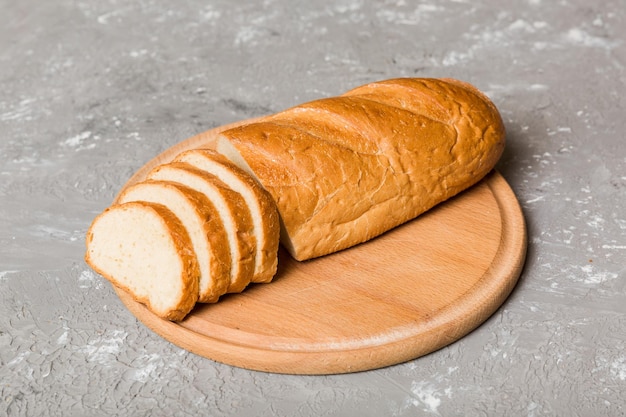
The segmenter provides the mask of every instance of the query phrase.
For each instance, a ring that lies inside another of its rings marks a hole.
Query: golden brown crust
[[[369,84],[352,90],[342,96],[313,101],[268,117],[257,123],[246,125],[225,131],[219,139],[233,145],[275,200],[284,226],[283,243],[296,259],[303,260],[331,253],[365,241],[411,219],[474,184],[492,169],[502,153],[504,142],[504,126],[496,107],[472,86],[453,80],[423,79],[396,79]]]

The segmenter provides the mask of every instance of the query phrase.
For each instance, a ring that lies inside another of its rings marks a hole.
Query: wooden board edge
[[[177,345],[193,353],[216,361],[251,370],[287,374],[338,374],[370,370],[406,362],[442,348],[458,340],[473,331],[492,315],[505,301],[513,290],[521,273],[525,259],[527,247],[526,226],[521,208],[512,190],[504,178],[495,170],[486,178],[501,210],[505,239],[501,241],[496,257],[506,257],[509,262],[500,262],[498,268],[490,268],[482,278],[471,299],[464,299],[462,303],[475,304],[467,307],[473,313],[460,317],[458,305],[441,312],[435,323],[430,323],[425,333],[379,346],[337,351],[273,351],[252,346],[241,346],[194,332],[175,323],[160,319],[134,300],[122,290],[115,288],[116,292],[128,309],[148,327],[166,340],[176,339]],[[452,332],[441,330],[450,322],[456,330]]]

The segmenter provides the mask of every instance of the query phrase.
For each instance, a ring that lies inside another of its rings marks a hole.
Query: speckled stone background
[[[621,416],[626,414],[626,85],[626,1],[593,2],[581,0],[306,1],[269,0],[254,2],[218,1],[0,0],[0,416],[193,416]],[[529,231],[528,261],[515,292],[495,315],[467,337],[426,357],[380,370],[336,376],[288,376],[249,371],[217,363],[186,352],[150,332],[123,307],[108,282],[91,271],[83,261],[84,235],[93,217],[106,207],[133,172],[158,153],[194,134],[225,123],[280,110],[303,101],[338,94],[361,83],[399,76],[452,76],[474,83],[498,104],[508,128],[508,147],[498,168],[513,187],[524,209]]]

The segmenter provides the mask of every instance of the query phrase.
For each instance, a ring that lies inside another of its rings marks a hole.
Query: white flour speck
[[[611,49],[617,46],[617,42],[609,41],[605,39],[591,35],[585,31],[579,28],[571,28],[565,35],[566,41],[572,44],[581,46],[606,49]]]
[[[221,16],[221,12],[218,10],[213,9],[210,5],[204,9],[200,15],[200,16],[205,22],[214,21],[218,21]]]
[[[0,280],[5,280],[8,275],[11,274],[18,272],[17,270],[9,270],[5,271],[0,271]]]
[[[86,345],[77,347],[77,351],[86,355],[88,361],[92,362],[96,362],[103,365],[109,365],[115,361],[128,334],[121,330],[113,330],[90,342]]]
[[[131,138],[136,140],[139,141],[141,140],[141,136],[140,136],[139,132],[132,132],[126,135],[127,138]]]
[[[64,146],[73,147],[78,147],[82,145],[85,140],[91,137],[92,133],[91,131],[86,131],[74,136],[67,139],[62,143]]]
[[[65,330],[57,339],[57,344],[59,345],[63,345],[67,344],[68,340],[68,330]]]
[[[235,45],[240,46],[249,43],[259,35],[260,33],[258,29],[254,27],[246,26],[242,26],[237,33],[234,41]]]
[[[525,201],[526,204],[530,204],[535,203],[541,201],[545,199],[545,196],[538,196],[536,197],[535,197]]]
[[[599,214],[594,214],[590,216],[590,220],[587,222],[587,225],[597,230],[602,231],[604,230],[604,226],[606,222]]]
[[[442,401],[442,397],[447,396],[449,399],[451,395],[451,389],[447,387],[444,391],[439,390],[431,384],[425,381],[414,381],[412,384],[411,391],[413,395],[409,400],[411,406],[419,407],[421,406],[425,412],[438,413],[438,409]]]
[[[611,374],[615,377],[620,379],[622,381],[626,381],[626,357],[621,357],[616,359],[611,363],[610,370]]]
[[[441,11],[446,9],[442,6],[437,5],[433,4],[419,4],[417,8],[418,11],[423,13],[436,12]]]
[[[134,50],[129,53],[130,56],[134,58],[136,58],[147,55],[148,54],[148,50],[144,49],[139,49],[141,50]]]
[[[444,10],[443,7],[435,4],[420,4],[413,10],[409,12],[393,9],[384,9],[377,12],[378,18],[387,22],[395,24],[414,25],[418,24],[424,20],[430,18],[435,13]]]
[[[521,32],[532,33],[536,32],[536,26],[532,25],[526,21],[521,19],[518,19],[509,25],[508,30],[514,32]]]
[[[593,265],[585,265],[579,268],[584,274],[583,279],[583,283],[587,284],[594,285],[600,284],[609,280],[617,278],[618,274],[605,271],[597,271]]]
[[[467,53],[463,53],[452,51],[446,54],[442,60],[442,65],[447,67],[450,66],[454,66],[462,62],[470,60],[472,56],[470,51]]]
[[[109,24],[109,20],[114,17],[117,16],[121,15],[126,11],[123,9],[118,9],[102,14],[97,17],[97,22],[104,25]]]
[[[131,378],[136,381],[143,383],[147,382],[153,372],[157,369],[163,365],[161,357],[157,354],[150,354],[138,358],[136,362],[142,363],[142,366],[134,370],[131,375]]]
[[[21,352],[17,355],[17,356],[7,363],[6,366],[11,367],[16,365],[20,363],[26,359],[30,354],[30,350],[26,350]]]
[[[573,239],[574,235],[573,231],[569,230],[563,230],[562,233],[564,235],[563,242],[564,244],[569,245],[571,244]]]
[[[347,4],[339,4],[334,7],[335,11],[342,14],[345,13],[358,11],[362,6],[359,1],[357,1]]]
[[[79,288],[83,289],[90,288],[94,285],[94,281],[95,282],[97,277],[96,276],[91,270],[86,270],[81,272],[81,274],[78,278]]]
[[[24,99],[15,105],[8,112],[0,113],[0,121],[19,120],[31,120],[32,108],[31,104],[35,102],[35,98],[27,98],[29,99]]]
[[[613,245],[605,244],[601,246],[604,249],[613,249],[626,250],[626,245],[619,245],[611,244]]]

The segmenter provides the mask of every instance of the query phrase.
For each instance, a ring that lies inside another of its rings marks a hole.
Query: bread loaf
[[[332,253],[366,241],[410,220],[473,185],[493,169],[504,148],[505,130],[500,115],[491,101],[471,85],[451,79],[392,79],[356,88],[339,97],[327,98],[303,104],[252,123],[226,130],[218,137],[217,150],[255,176],[276,202],[282,223],[281,242],[296,260],[304,260]]]
[[[472,86],[452,79],[405,79],[385,80],[358,87],[340,96],[317,100],[223,131],[217,138],[216,149],[193,149],[180,153],[172,162],[156,166],[145,178],[124,190],[114,205],[95,219],[88,232],[86,260],[93,268],[164,319],[181,320],[197,302],[214,302],[226,292],[240,292],[251,282],[270,282],[277,269],[278,238],[296,260],[306,260],[343,250],[373,238],[409,220],[477,183],[494,167],[504,149],[505,129],[494,103]]]
[[[269,193],[256,181],[248,174],[213,149],[193,149],[181,153],[175,158],[174,162],[185,162],[201,170],[215,175],[228,186],[242,196],[250,210],[256,243],[255,270],[251,281],[257,283],[265,283],[270,282],[276,273],[278,261],[277,255],[279,242],[279,224],[277,209]]]
[[[196,256],[189,236],[184,226],[172,212],[162,205],[142,202],[131,202],[112,206],[95,218],[86,236],[87,250],[84,258],[92,268],[117,286],[127,291],[137,301],[144,304],[153,312],[160,317],[171,320],[182,320],[194,306],[198,298],[198,285],[200,272]]]

